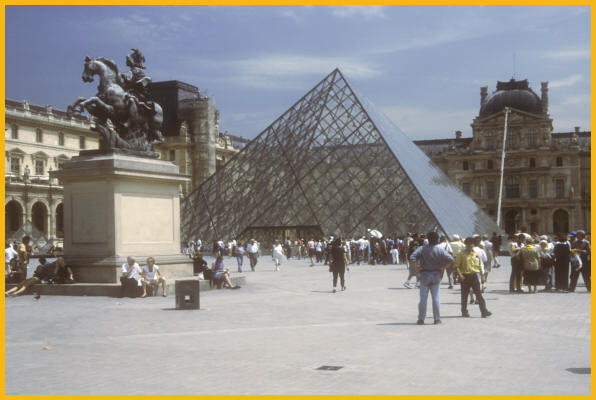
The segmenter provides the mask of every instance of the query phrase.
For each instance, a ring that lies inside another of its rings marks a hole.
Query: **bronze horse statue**
[[[124,89],[124,85],[117,64],[113,61],[102,57],[94,58],[86,56],[81,80],[88,83],[93,82],[95,74],[99,76],[98,95],[87,99],[80,97],[68,107],[67,112],[71,113],[81,113],[85,110],[96,118],[96,129],[104,138],[103,148],[122,148],[134,150],[151,151],[151,145],[164,142],[160,129],[163,121],[163,111],[159,104],[153,103],[154,107],[153,111],[148,111],[146,105],[137,97]],[[144,83],[149,84],[150,78],[146,77]]]

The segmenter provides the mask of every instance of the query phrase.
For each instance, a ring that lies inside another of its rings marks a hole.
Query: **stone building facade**
[[[192,178],[182,189],[184,197],[204,181],[235,154],[239,151],[238,145],[248,141],[219,131],[219,112],[215,107],[213,97],[203,96],[195,86],[178,81],[164,81],[151,84],[152,99],[162,105],[164,112],[164,124],[162,129],[166,142],[155,147],[161,158],[171,161],[180,168],[180,173],[188,175]]]
[[[472,138],[463,138],[458,130],[455,139],[425,140],[415,142],[427,154],[451,177],[462,190],[469,195],[489,214],[497,218],[501,163],[506,107],[510,110],[508,114],[506,149],[501,216],[501,226],[506,232],[511,233],[518,230],[551,234],[578,229],[590,230],[590,200],[591,196],[590,171],[590,132],[581,131],[577,126],[573,132],[553,133],[552,121],[548,112],[548,82],[542,82],[540,97],[530,88],[527,80],[519,81],[497,82],[496,91],[489,95],[487,87],[481,88],[480,111],[471,124],[473,134]]]
[[[90,119],[82,117],[68,117],[65,112],[53,109],[49,106],[42,106],[6,99],[5,104],[5,235],[7,239],[27,221],[31,221],[36,228],[55,243],[60,244],[64,234],[63,219],[63,195],[62,187],[58,181],[49,177],[49,171],[60,169],[63,162],[78,154],[81,149],[98,149],[98,135],[90,129],[92,124]]]

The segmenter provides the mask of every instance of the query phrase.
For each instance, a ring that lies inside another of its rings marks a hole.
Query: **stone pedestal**
[[[119,283],[120,269],[127,256],[134,256],[141,267],[148,256],[152,256],[167,278],[192,275],[192,262],[181,253],[180,238],[180,185],[188,181],[188,177],[179,175],[178,167],[170,162],[118,153],[102,154],[95,152],[84,152],[63,164],[63,170],[50,172],[52,176],[61,180],[64,188],[64,252],[67,265],[72,268],[77,282]]]

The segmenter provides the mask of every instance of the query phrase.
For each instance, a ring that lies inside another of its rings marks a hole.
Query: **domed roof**
[[[481,106],[480,110],[479,117],[486,117],[502,111],[505,107],[509,107],[535,114],[543,114],[542,100],[529,88],[527,80],[519,81],[512,79],[508,82],[497,82],[497,90],[486,97]]]

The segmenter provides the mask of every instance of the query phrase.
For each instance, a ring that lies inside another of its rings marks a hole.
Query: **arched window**
[[[553,217],[553,233],[567,233],[569,230],[569,217],[568,212],[562,209],[559,209],[554,212]]]
[[[15,200],[11,200],[6,204],[5,209],[5,238],[9,237],[17,231],[22,225],[23,209],[19,203]]]
[[[47,209],[44,203],[38,201],[33,205],[32,210],[32,222],[34,226],[38,229],[45,235],[47,235]]]

